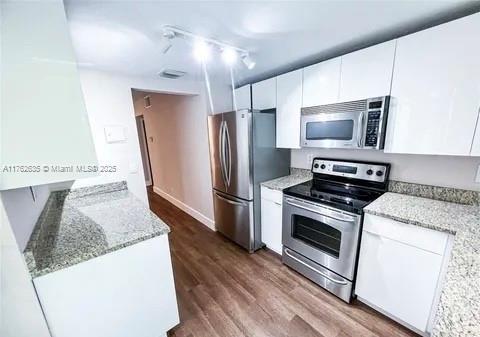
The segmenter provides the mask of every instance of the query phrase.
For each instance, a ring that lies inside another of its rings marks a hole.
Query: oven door
[[[326,113],[326,112],[311,114],[303,114],[301,117],[301,146],[306,147],[339,148],[362,148],[363,146],[365,123],[365,111],[353,111],[351,112],[338,112]]]
[[[353,280],[354,275],[359,236],[360,232],[361,216],[356,214],[345,212],[300,199],[284,196],[283,205],[283,211],[282,242],[284,246],[344,277],[349,280]]]

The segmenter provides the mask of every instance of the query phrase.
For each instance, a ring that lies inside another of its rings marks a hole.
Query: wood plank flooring
[[[265,249],[253,254],[249,254],[217,233],[212,231],[149,189],[150,208],[172,228],[169,236],[176,289],[180,315],[180,324],[169,332],[169,337],[240,337],[244,336],[267,337],[329,337],[390,336],[395,337],[418,336],[359,302],[348,305],[282,264],[280,258],[274,253]]]

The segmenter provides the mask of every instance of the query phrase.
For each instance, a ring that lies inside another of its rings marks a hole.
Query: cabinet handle
[[[282,206],[282,204],[277,202],[275,202],[273,203],[279,206]]]

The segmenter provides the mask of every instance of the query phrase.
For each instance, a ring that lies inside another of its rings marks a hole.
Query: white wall
[[[34,290],[29,273],[11,229],[11,223],[5,213],[1,198],[0,201],[0,306],[2,315],[0,317],[0,336],[5,337],[51,337],[44,319],[42,311]],[[23,208],[19,207],[17,212],[21,212]]]
[[[121,180],[126,180],[131,191],[141,200],[147,203],[147,198],[136,126],[131,90],[132,88],[158,92],[188,94],[204,94],[204,82],[187,81],[179,79],[173,80],[158,78],[141,78],[129,77],[81,68],[80,75],[91,127],[97,154],[100,165],[112,165],[117,167],[117,173],[104,173],[95,178],[78,180],[73,187],[77,187],[116,181]],[[110,125],[121,126],[125,128],[127,141],[119,143],[107,144],[105,140],[104,127]]]
[[[23,188],[4,191],[0,193],[3,200],[7,218],[8,218],[19,247],[22,252],[24,250],[39,216],[42,211],[50,193],[50,189],[48,185],[32,187],[35,194],[35,202],[33,199],[32,194],[29,188]]]
[[[147,93],[135,90],[134,97],[136,114],[143,114],[152,169],[154,191],[166,198],[209,227],[214,229],[212,189],[210,170],[207,121],[208,109],[205,103],[205,97],[198,95],[193,96],[150,93],[151,108],[144,108],[144,97]]]
[[[395,154],[386,154],[380,151],[364,150],[316,149],[315,148],[307,149],[291,150],[291,166],[300,168],[311,169],[310,156],[341,159],[347,159],[371,161],[386,162],[392,164],[390,179],[407,182],[472,190],[480,190],[480,184],[475,182],[475,176],[480,162],[480,158],[476,157],[442,156],[411,155]]]

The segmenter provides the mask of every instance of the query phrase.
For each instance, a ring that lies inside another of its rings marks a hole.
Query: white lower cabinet
[[[51,333],[52,337],[148,337],[165,336],[166,332],[179,323],[179,318],[167,235],[162,235],[70,267],[35,278],[33,282]]]
[[[355,292],[360,301],[364,302],[411,329],[423,334],[430,332],[432,327],[442,283],[442,276],[447,263],[452,237],[448,234],[419,227],[372,215],[366,213],[360,252],[356,287]]]
[[[261,188],[261,231],[263,243],[270,249],[281,255],[282,253],[282,201],[283,193],[280,191],[270,189],[263,186]]]

